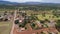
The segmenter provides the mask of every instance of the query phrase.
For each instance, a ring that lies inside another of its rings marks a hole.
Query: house
[[[25,30],[25,28],[20,27],[18,30],[18,32],[21,32]]]
[[[37,26],[41,28],[42,27],[42,23],[41,25],[40,21],[36,21],[34,22],[38,25]]]
[[[48,27],[55,27],[56,22],[53,21],[55,20],[50,20],[50,22],[45,22],[45,25],[46,23]]]

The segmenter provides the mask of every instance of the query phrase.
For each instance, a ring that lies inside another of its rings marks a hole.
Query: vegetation
[[[11,29],[12,25],[12,23],[10,22],[0,22],[0,34],[10,34]]]
[[[39,29],[37,25],[35,23],[31,23],[31,25],[32,29],[36,30]]]
[[[56,26],[57,30],[60,31],[60,20],[58,20]]]
[[[14,24],[15,22],[15,24],[19,24],[19,20],[15,20]]]
[[[43,32],[41,32],[41,34],[46,34]]]
[[[45,22],[50,22],[50,20],[54,19],[53,20],[56,20],[57,21],[56,23],[58,24],[56,24],[56,27],[58,31],[60,31],[60,20],[59,19],[60,19],[60,13],[59,12],[60,12],[60,11],[57,11],[60,10],[60,8],[57,8],[57,7],[45,7],[45,6],[24,6],[22,8],[18,6],[17,8],[16,6],[5,6],[4,7],[2,6],[2,7],[0,7],[2,10],[5,11],[5,8],[7,10],[8,8],[9,10],[15,10],[15,9],[19,9],[19,11],[27,11],[25,13],[22,13],[22,16],[25,18],[28,17],[28,19],[24,19],[24,21],[22,23],[19,23],[19,20],[17,20],[15,21],[15,24],[18,24],[19,27],[25,27],[25,29],[27,29],[26,25],[27,23],[30,23],[31,26],[32,27],[32,29],[35,29],[36,30],[36,29],[39,29],[39,27],[35,24],[35,21],[40,21],[40,23],[42,23],[43,24],[43,26],[46,26],[46,28],[48,28],[48,25],[47,24],[44,24]],[[4,27],[3,27],[3,25],[0,25],[2,27],[0,33],[3,29],[5,30]],[[7,12],[4,12],[4,15],[6,15]],[[10,28],[10,25],[8,26],[8,30]],[[41,34],[45,34],[45,33],[41,32]],[[11,14],[14,14],[14,12],[11,13]],[[2,12],[0,11],[0,12]],[[2,28],[4,28],[2,29]],[[4,9],[4,10],[3,10]],[[59,14],[58,13],[59,13]],[[21,14],[20,14],[21,15]],[[10,23],[9,23],[10,24]],[[7,29],[7,28],[6,29]],[[10,31],[10,30],[9,30]],[[8,31],[7,31],[8,32]],[[50,33],[51,34],[51,33]]]
[[[51,33],[49,32],[49,34],[53,34]]]

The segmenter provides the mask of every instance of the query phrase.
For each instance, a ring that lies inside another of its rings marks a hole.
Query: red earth
[[[54,28],[45,28],[37,30],[27,30],[19,32],[17,28],[15,26],[14,29],[13,34],[31,34],[35,33],[33,34],[37,33],[40,34],[40,32],[45,31],[56,32],[58,31]]]

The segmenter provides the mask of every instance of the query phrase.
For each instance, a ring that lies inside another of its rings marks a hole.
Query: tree
[[[60,31],[60,20],[58,20],[56,26],[57,30]]]
[[[60,28],[60,20],[58,20],[56,26]]]
[[[19,24],[19,20],[15,20],[14,24],[15,22],[15,24]]]
[[[31,15],[31,20],[39,20],[35,15]]]
[[[39,20],[41,21],[39,22],[44,24],[45,21],[43,20]]]
[[[7,15],[7,11],[6,12],[5,10],[4,15]]]
[[[48,19],[45,19],[45,21],[50,22]]]
[[[53,33],[49,32],[47,33],[51,34]]]
[[[41,34],[46,34],[43,32],[41,32]]]

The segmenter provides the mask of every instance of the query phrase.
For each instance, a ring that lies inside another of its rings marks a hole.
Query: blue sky
[[[3,0],[5,1],[16,2],[22,3],[25,2],[41,2],[52,3],[60,3],[60,0]]]

